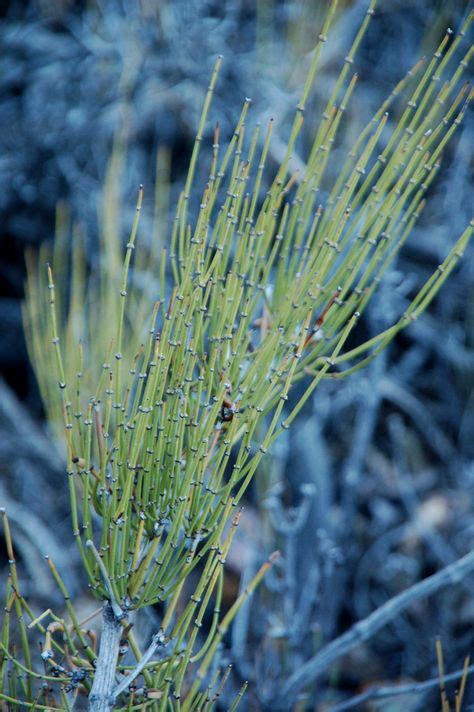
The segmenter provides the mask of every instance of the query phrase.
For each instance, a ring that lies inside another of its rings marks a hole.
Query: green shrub
[[[211,100],[220,65],[219,57],[207,94],[185,185],[178,204],[168,249],[154,241],[142,248],[137,237],[143,189],[139,190],[136,215],[123,260],[116,222],[119,210],[115,180],[124,149],[118,143],[111,164],[105,197],[99,259],[94,266],[78,228],[70,236],[61,213],[52,257],[29,255],[25,323],[30,353],[51,427],[65,443],[73,528],[92,595],[104,602],[104,627],[98,654],[80,623],[52,560],[48,563],[65,598],[70,624],[47,612],[53,623],[43,627],[44,615],[36,619],[19,591],[11,539],[7,534],[11,566],[2,648],[0,699],[8,700],[13,708],[70,709],[80,689],[88,694],[91,709],[211,710],[227,675],[212,669],[216,651],[237,610],[272,563],[265,564],[245,592],[222,618],[223,565],[239,518],[238,508],[264,454],[294,419],[322,379],[344,377],[367,364],[402,330],[423,312],[456,265],[472,233],[472,223],[394,325],[367,341],[357,341],[356,325],[382,277],[408,237],[424,205],[424,196],[438,169],[441,154],[465,114],[469,90],[459,84],[468,56],[451,69],[452,60],[469,22],[455,39],[448,33],[430,62],[420,62],[399,84],[359,136],[330,187],[324,181],[348,102],[357,82],[350,67],[375,6],[372,2],[329,98],[301,173],[291,173],[290,165],[336,4],[332,3],[316,48],[292,127],[285,157],[264,195],[261,189],[273,127],[247,129],[248,100],[229,143],[221,148],[218,126],[208,158],[201,154]],[[134,611],[162,603],[164,616],[147,652],[141,652],[130,625]],[[25,618],[43,634],[45,673],[33,673]],[[208,160],[210,176],[194,213],[196,166]],[[22,654],[15,657],[10,638],[10,612],[19,620]],[[406,101],[401,115],[389,131],[387,109],[400,95]],[[297,402],[288,407],[290,388],[301,379],[307,387]],[[125,639],[135,658],[133,665],[116,658]],[[203,639],[200,631],[206,611],[213,611],[210,631]],[[41,690],[42,680],[55,689],[54,695]],[[44,260],[52,260],[45,275]]]

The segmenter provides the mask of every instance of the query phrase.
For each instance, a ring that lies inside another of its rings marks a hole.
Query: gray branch
[[[291,675],[281,691],[282,698],[286,699],[293,696],[329,668],[332,663],[363,642],[369,640],[381,628],[393,619],[415,601],[432,594],[445,586],[459,583],[463,578],[474,570],[474,551],[473,551],[435,574],[412,586],[408,589],[390,599],[367,617],[353,626],[345,633],[327,645]]]
[[[113,689],[115,681],[116,669],[120,642],[122,631],[122,627],[119,621],[115,615],[109,602],[105,602],[103,612],[103,627],[93,684],[89,698],[89,712],[109,712],[113,709],[114,703]]]
[[[112,696],[114,701],[121,693],[125,691],[141,672],[153,656],[158,647],[162,646],[165,641],[165,637],[163,631],[161,630],[153,636],[151,644],[145,652],[137,665],[129,675],[123,678],[113,691]]]
[[[409,694],[418,694],[440,686],[440,676],[421,682],[415,682],[404,685],[381,686],[374,687],[337,705],[331,712],[341,712],[358,706],[366,701],[406,695]],[[443,677],[445,683],[451,682],[462,678],[464,674],[468,674],[474,671],[474,664],[467,668],[467,670],[461,669]]]

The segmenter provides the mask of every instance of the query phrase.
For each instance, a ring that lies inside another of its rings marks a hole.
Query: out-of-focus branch
[[[358,622],[345,633],[327,645],[296,671],[289,679],[282,689],[281,696],[286,698],[294,695],[328,669],[333,662],[345,655],[356,646],[372,637],[385,625],[414,602],[437,591],[445,586],[457,584],[474,570],[474,551],[473,551],[431,576],[416,584],[389,600],[364,619]]]
[[[415,682],[404,685],[380,686],[374,687],[335,706],[331,712],[340,712],[357,707],[364,702],[371,700],[393,697],[411,694],[418,694],[439,686],[440,680],[439,676],[422,682]],[[456,671],[444,676],[445,683],[457,680],[474,671],[474,665]]]

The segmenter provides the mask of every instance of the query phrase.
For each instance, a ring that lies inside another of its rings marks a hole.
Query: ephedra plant
[[[354,56],[375,8],[372,1],[322,114],[302,173],[289,170],[336,7],[333,1],[319,37],[288,140],[285,158],[271,180],[267,161],[273,126],[248,128],[248,99],[230,140],[223,147],[218,127],[207,146],[205,129],[221,59],[217,63],[207,93],[187,175],[167,246],[140,246],[139,221],[144,189],[139,189],[135,218],[123,260],[117,233],[104,228],[98,269],[91,272],[81,232],[60,230],[46,270],[44,248],[38,260],[29,256],[25,319],[29,348],[50,424],[65,444],[73,530],[92,595],[103,603],[103,627],[99,646],[80,621],[53,561],[47,561],[66,602],[67,621],[48,611],[37,617],[21,595],[6,514],[6,536],[11,566],[0,656],[1,696],[13,709],[70,709],[86,695],[90,709],[208,710],[214,708],[227,675],[215,664],[216,652],[237,611],[273,563],[269,560],[227,612],[221,612],[225,560],[239,519],[241,502],[262,458],[283,431],[291,427],[304,404],[324,378],[343,378],[364,366],[424,311],[457,264],[472,234],[472,223],[394,324],[368,341],[358,342],[356,324],[424,207],[424,196],[437,171],[442,152],[463,119],[470,95],[461,81],[471,50],[458,61],[469,18],[458,35],[448,32],[431,59],[419,63],[401,81],[360,134],[329,187],[325,178],[357,77],[351,73]],[[132,629],[138,610],[158,604],[163,612],[159,627],[144,653]],[[29,645],[32,628],[43,637],[41,668]],[[194,181],[197,165],[208,164],[210,177],[202,190]],[[403,107],[395,124],[389,123],[387,111],[395,100]],[[154,298],[140,284],[143,271],[152,275]],[[306,385],[296,402],[287,396],[297,380]],[[12,617],[19,631],[18,643],[10,629]],[[232,706],[235,710],[244,692],[243,687]]]

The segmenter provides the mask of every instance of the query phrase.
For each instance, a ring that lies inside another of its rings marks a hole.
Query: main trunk
[[[112,608],[108,602],[104,604],[103,619],[103,627],[93,684],[89,698],[89,712],[110,712],[114,706],[114,702],[112,698],[112,692],[115,685],[115,677],[118,654],[122,628],[114,614]]]

